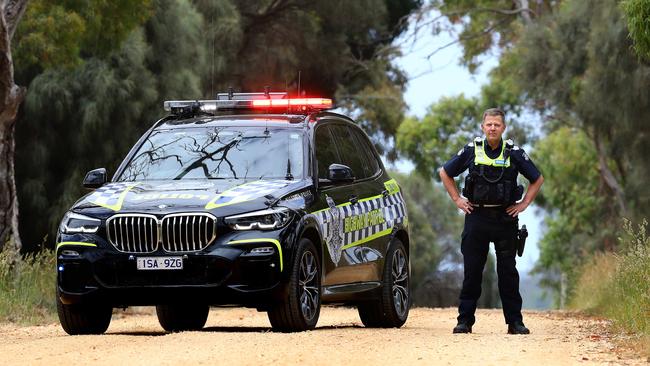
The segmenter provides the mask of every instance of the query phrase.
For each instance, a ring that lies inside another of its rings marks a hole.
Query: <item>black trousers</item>
[[[498,280],[498,287],[506,323],[509,324],[522,321],[521,309],[522,305],[522,299],[519,292],[519,276],[516,266],[516,238],[518,227],[518,219],[510,216],[506,213],[504,208],[475,208],[471,214],[466,214],[464,229],[462,235],[461,251],[464,259],[464,278],[460,298],[458,321],[467,323],[471,325],[475,323],[475,312],[481,292],[482,275],[487,258],[490,241],[495,244]]]

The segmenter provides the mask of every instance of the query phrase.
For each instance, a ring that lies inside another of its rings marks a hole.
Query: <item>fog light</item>
[[[251,251],[251,253],[256,254],[270,254],[274,253],[274,248],[272,247],[259,247],[257,248],[253,248]]]
[[[63,250],[62,252],[61,250],[61,255],[64,256],[72,257],[76,257],[80,256],[78,252],[73,250]]]

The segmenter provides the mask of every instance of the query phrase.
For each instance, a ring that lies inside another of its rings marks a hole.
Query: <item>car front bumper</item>
[[[189,253],[167,253],[162,251],[151,253],[121,253],[99,236],[89,235],[61,235],[57,251],[57,290],[63,304],[70,304],[90,301],[110,304],[115,307],[138,305],[154,305],[187,301],[199,301],[214,305],[225,305],[229,304],[259,307],[269,303],[273,296],[280,296],[281,284],[284,277],[282,232],[264,232],[265,239],[254,233],[234,233],[218,240],[202,251]],[[137,265],[138,257],[172,257],[182,257],[183,268],[168,270],[138,270]],[[266,251],[258,253],[251,250],[265,246]]]

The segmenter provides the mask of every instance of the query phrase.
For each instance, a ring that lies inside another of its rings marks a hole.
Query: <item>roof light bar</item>
[[[220,95],[218,100],[190,100],[168,101],[164,101],[164,110],[176,115],[190,113],[195,114],[199,112],[213,113],[222,110],[264,110],[272,109],[282,113],[283,109],[290,113],[300,113],[309,111],[330,109],[333,108],[332,100],[327,98],[280,98],[280,93],[275,94],[269,99],[265,98],[260,100],[252,96],[259,93],[247,93],[247,95],[237,98],[237,93],[233,99],[228,99],[224,100]]]

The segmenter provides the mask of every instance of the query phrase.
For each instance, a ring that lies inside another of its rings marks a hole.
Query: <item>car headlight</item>
[[[251,230],[255,229],[266,230],[272,230],[286,226],[291,220],[292,214],[290,210],[283,207],[269,209],[231,216],[225,218],[225,223],[235,230]]]
[[[60,227],[60,231],[67,234],[78,233],[93,233],[97,232],[101,223],[101,220],[83,215],[71,212],[67,212],[63,218]]]

